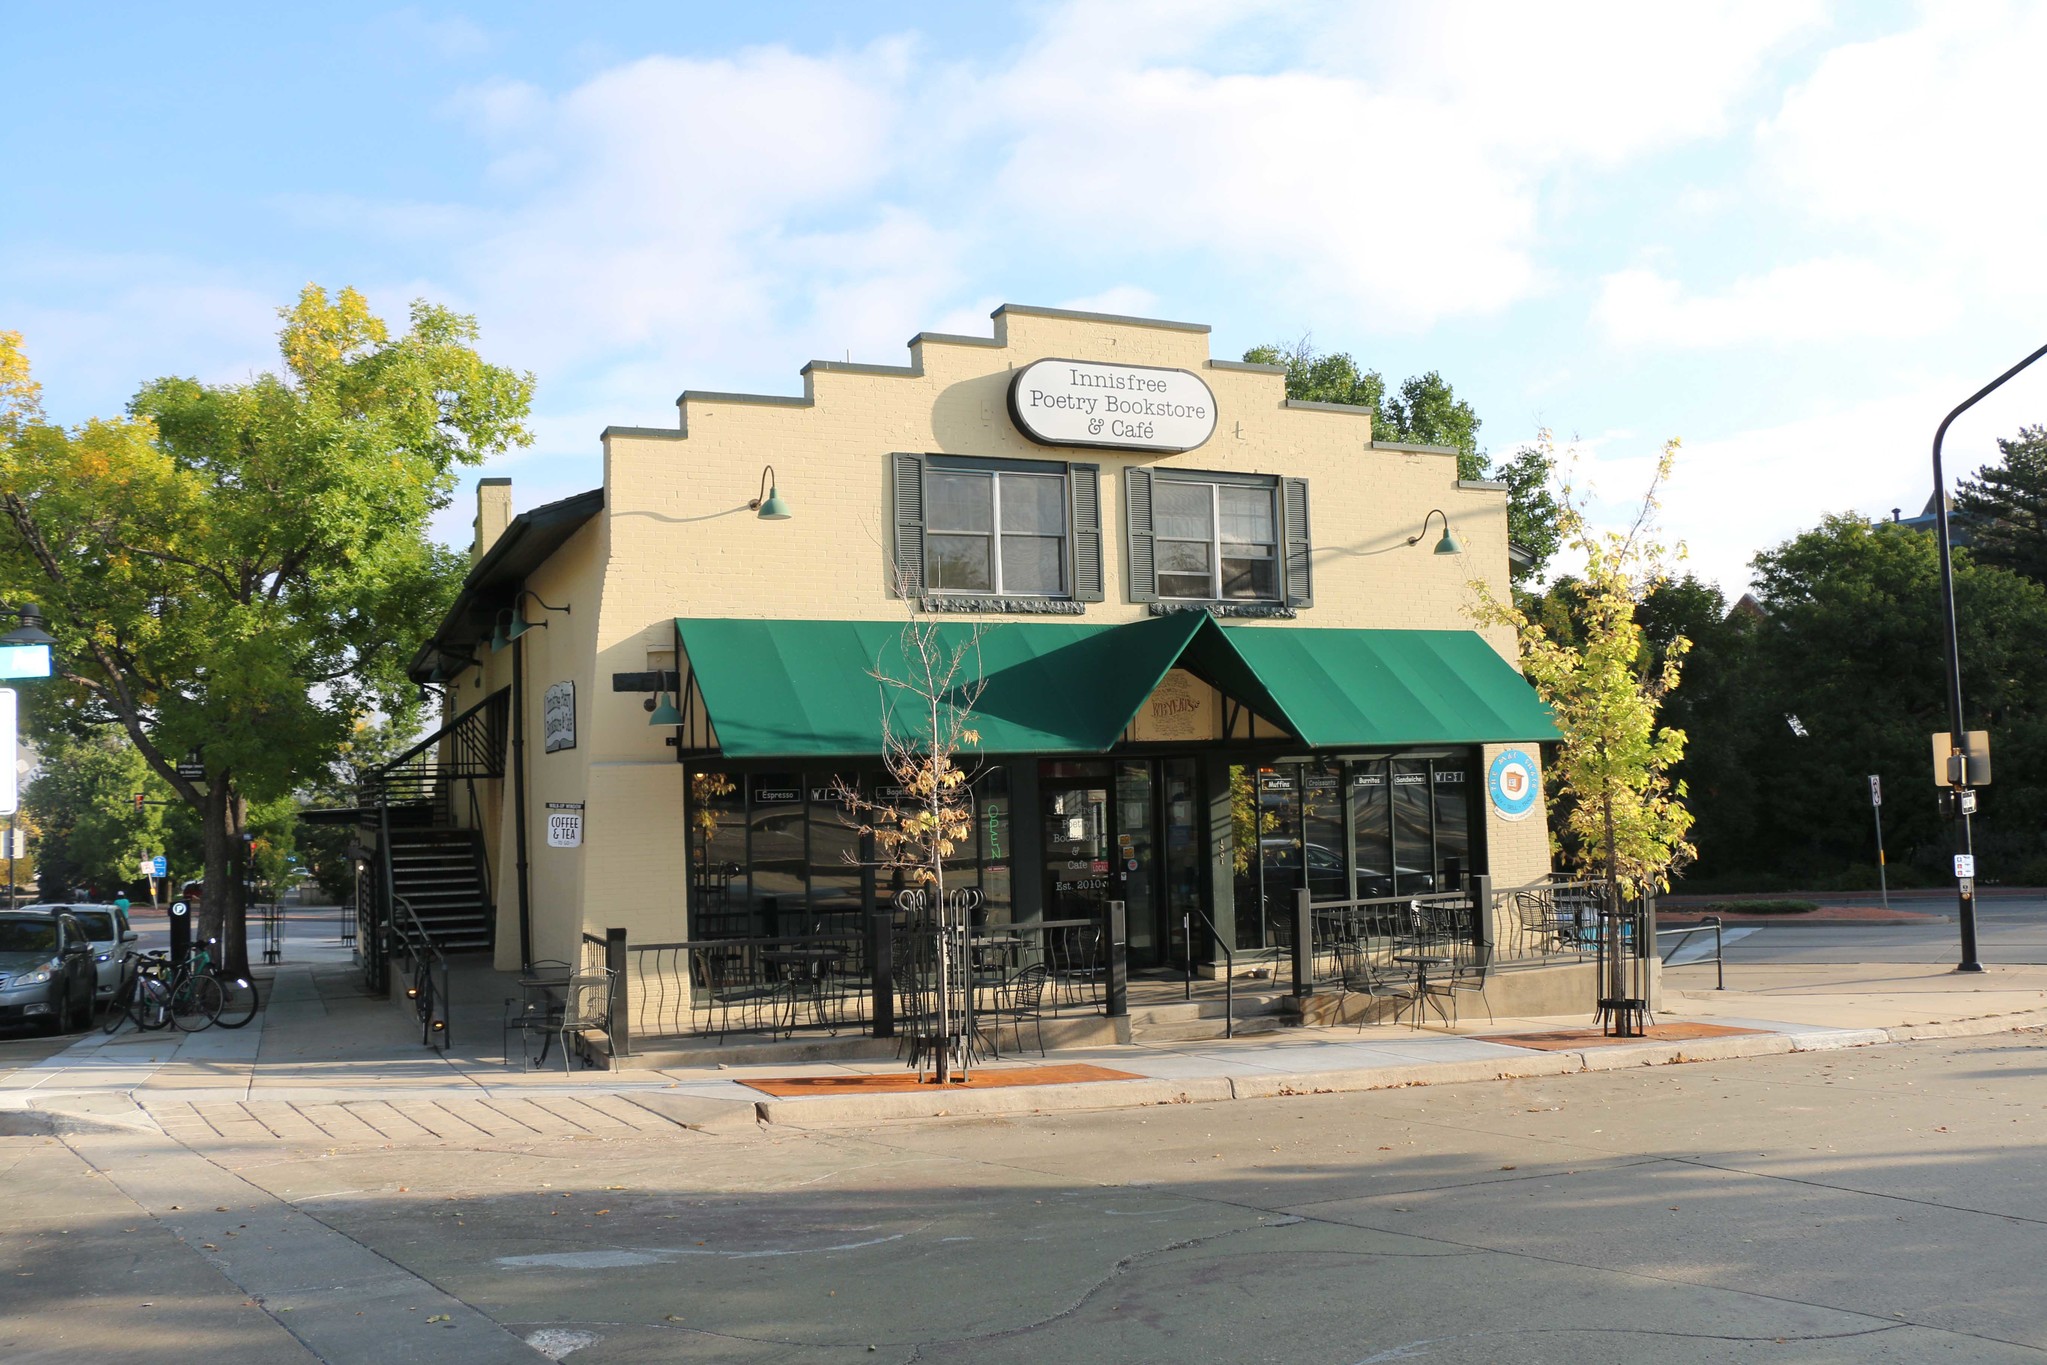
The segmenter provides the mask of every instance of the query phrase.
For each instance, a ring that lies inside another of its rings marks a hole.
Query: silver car
[[[95,999],[102,1004],[112,999],[120,984],[124,951],[140,937],[130,925],[124,907],[110,904],[75,902],[71,903],[39,903],[21,907],[21,912],[51,915],[69,913],[77,922],[90,939],[97,976]]]
[[[69,1033],[91,1021],[96,979],[91,939],[70,914],[0,912],[0,1024],[31,1023],[53,1033]]]

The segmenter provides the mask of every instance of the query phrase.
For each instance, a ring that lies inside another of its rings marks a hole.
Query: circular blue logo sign
[[[1538,771],[1535,759],[1520,749],[1508,749],[1497,756],[1490,766],[1487,781],[1489,799],[1502,820],[1517,821],[1528,817],[1537,805]]]

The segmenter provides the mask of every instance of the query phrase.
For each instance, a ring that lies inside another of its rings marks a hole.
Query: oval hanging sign
[[[1495,810],[1503,820],[1518,821],[1530,815],[1537,804],[1538,776],[1536,763],[1524,750],[1508,749],[1497,756],[1490,766],[1488,774],[1488,795]]]
[[[1202,378],[1186,370],[1045,358],[1017,370],[1009,389],[1009,407],[1013,421],[1024,435],[1039,444],[1178,452],[1193,450],[1211,439],[1217,424],[1215,397]]]

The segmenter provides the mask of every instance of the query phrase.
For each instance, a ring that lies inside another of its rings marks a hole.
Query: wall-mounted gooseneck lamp
[[[775,482],[775,472],[771,464],[763,468],[762,479],[763,495],[757,497],[748,503],[749,509],[756,510],[759,520],[779,520],[788,519],[793,515],[787,504],[780,497]]]
[[[664,691],[659,694],[659,702],[652,707],[649,722],[649,726],[670,728],[684,724],[684,718],[672,694]]]
[[[1443,534],[1434,547],[1433,552],[1437,556],[1457,555],[1462,553],[1461,543],[1456,539],[1448,521],[1447,516],[1441,509],[1431,509],[1424,520],[1423,526],[1417,534],[1407,539],[1407,545],[1412,546],[1420,542],[1426,533],[1431,518],[1439,517],[1443,518]]]
[[[491,643],[492,652],[500,651],[532,629],[548,627],[547,621],[529,622],[524,618],[522,608],[524,599],[530,598],[546,611],[571,614],[571,605],[551,606],[530,590],[520,590],[511,606],[499,612],[494,627]]]

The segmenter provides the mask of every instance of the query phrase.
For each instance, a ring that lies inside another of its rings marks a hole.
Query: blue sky
[[[274,364],[275,310],[308,281],[359,286],[393,316],[421,294],[479,315],[487,355],[537,373],[536,447],[481,473],[510,474],[521,507],[594,485],[604,424],[668,424],[683,387],[794,391],[810,357],[896,362],[916,330],[984,332],[1002,301],[1090,307],[1211,323],[1216,355],[1306,335],[1398,379],[1433,367],[1480,411],[1485,445],[1502,456],[1546,425],[1579,448],[1578,473],[1617,515],[1667,435],[1686,440],[1664,518],[1699,573],[1739,592],[1749,555],[1838,510],[1916,510],[1928,495],[1927,444],[1944,411],[2047,337],[2047,186],[2033,95],[2047,28],[2042,5],[1278,5],[1238,4],[421,6],[413,8],[50,6],[0,2],[0,75],[18,122],[0,184],[0,327],[23,331],[53,414],[70,421],[118,408],[142,380],[167,371],[228,380]],[[2047,421],[2047,371],[1985,404],[1950,436],[1950,467],[1974,469],[2020,424]],[[459,502],[443,525],[458,540],[468,519]]]

